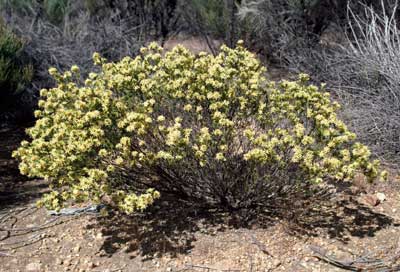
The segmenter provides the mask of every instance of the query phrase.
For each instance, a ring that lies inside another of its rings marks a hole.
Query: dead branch
[[[264,253],[271,257],[274,257],[268,250],[265,245],[260,242],[254,235],[253,233],[249,233],[250,235],[251,241],[252,239],[252,244],[256,245],[258,248],[259,249]]]
[[[200,269],[204,270],[208,272],[212,271],[229,272],[239,272],[242,270],[233,269],[221,270],[213,268],[207,266],[199,265],[187,264],[189,265],[186,265],[183,271],[187,270],[188,269]]]
[[[46,228],[53,227],[48,225],[58,220],[60,218],[51,218],[53,219],[49,220],[42,224],[41,225],[28,228],[5,228],[0,226],[0,231],[13,232],[31,232],[41,230]]]
[[[0,252],[0,257],[12,257],[14,256],[3,252]]]
[[[25,228],[14,228],[14,226],[22,217],[16,215],[21,215],[22,212],[28,210],[23,217],[30,215],[39,210],[36,208],[31,209],[28,207],[16,210],[12,210],[2,217],[3,226],[0,225],[0,232],[5,232],[6,235],[0,236],[0,241],[3,241],[0,244],[0,251],[7,251],[27,246],[38,242],[46,238],[52,237],[42,231],[53,227],[73,220],[81,215],[81,214],[72,215],[65,219],[67,217],[59,216],[55,217],[48,220],[42,224],[33,227]],[[17,236],[22,236],[18,240],[6,243],[4,241]],[[30,234],[33,233],[30,237],[26,238],[26,235]],[[15,219],[10,225],[10,219]],[[8,223],[7,227],[4,226],[5,223]]]
[[[350,271],[365,271],[374,272],[372,271],[386,272],[399,271],[400,265],[393,266],[393,264],[390,264],[386,261],[379,259],[371,258],[367,256],[362,256],[354,260],[341,260],[332,256],[328,254],[327,250],[321,248],[313,245],[308,248],[313,252],[313,256],[324,262],[339,268]]]
[[[53,236],[49,235],[37,233],[38,234],[33,235],[28,239],[26,240],[13,242],[5,244],[0,245],[3,246],[10,246],[7,248],[1,248],[2,251],[7,251],[16,249],[24,247],[30,245],[34,244],[41,241],[46,238],[52,237]]]

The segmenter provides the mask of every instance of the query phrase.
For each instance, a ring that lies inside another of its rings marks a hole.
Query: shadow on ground
[[[17,161],[13,159],[11,155],[13,150],[17,148],[22,140],[26,139],[25,128],[31,124],[5,128],[0,128],[0,212],[1,210],[31,202],[41,196],[42,193],[47,190],[47,184],[43,181],[30,179],[19,174]]]
[[[289,203],[279,211],[272,213],[258,213],[253,217],[244,219],[243,214],[235,214],[221,213],[214,211],[200,211],[180,203],[168,201],[160,201],[146,212],[135,216],[129,216],[118,214],[112,214],[96,220],[89,228],[101,227],[105,240],[102,249],[106,255],[111,256],[123,248],[127,252],[143,255],[144,259],[158,257],[167,254],[172,256],[189,253],[199,232],[219,232],[232,228],[267,228],[281,222],[287,226],[288,235],[293,235],[305,237],[318,236],[334,238],[346,243],[352,236],[361,237],[372,236],[380,230],[394,224],[394,220],[388,216],[374,211],[370,208],[360,203],[350,196],[341,194],[330,200],[322,199],[318,201],[301,200]]]
[[[226,215],[218,212],[203,211],[201,212],[192,208],[176,202],[159,201],[157,204],[150,208],[144,213],[132,216],[123,215],[116,213],[96,220],[89,228],[94,228],[101,227],[103,234],[106,238],[102,248],[107,255],[112,255],[124,247],[127,252],[137,252],[146,258],[151,258],[157,256],[161,256],[167,253],[173,255],[188,253],[193,248],[193,243],[196,239],[195,234],[199,231],[206,231],[211,227],[217,227],[220,232],[230,225],[225,225]]]
[[[296,234],[300,235],[317,236],[323,234],[330,238],[334,238],[345,243],[349,241],[350,237],[373,237],[376,232],[391,225],[395,225],[394,218],[375,211],[371,208],[359,202],[355,199],[351,197],[346,197],[346,199],[342,199],[335,201],[328,201],[301,211],[299,210],[291,212],[292,217],[286,217],[292,219],[289,221],[292,231]]]

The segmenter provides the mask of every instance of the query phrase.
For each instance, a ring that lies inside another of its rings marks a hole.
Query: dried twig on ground
[[[0,257],[12,257],[14,256],[3,252],[0,252]]]
[[[17,209],[12,210],[6,213],[1,217],[0,222],[0,250],[6,251],[23,247],[32,244],[36,243],[50,236],[43,231],[53,227],[67,222],[73,220],[81,215],[92,212],[95,212],[91,209],[92,205],[87,208],[83,208],[78,210],[80,212],[76,213],[66,214],[69,215],[67,219],[59,214],[61,216],[54,217],[49,219],[43,223],[39,225],[31,227],[17,228],[13,226],[22,218],[25,218],[30,215],[40,210],[33,207],[25,207]],[[22,238],[5,243],[5,241],[11,238],[19,237],[18,236]],[[30,234],[32,233],[34,234],[27,238],[26,235]],[[5,233],[5,235],[1,235],[1,233]],[[24,211],[28,211],[27,212],[23,214]],[[0,256],[4,256],[1,253]],[[13,221],[10,223],[11,219]]]
[[[253,233],[249,233],[250,235],[250,239],[251,237],[252,244],[256,245],[258,248],[259,249],[264,253],[271,257],[274,257],[268,250],[265,245],[260,242],[255,236]]]
[[[207,266],[201,265],[200,265],[189,264],[185,266],[184,270],[180,270],[183,271],[185,271],[189,269],[200,269],[205,272],[217,271],[222,272],[240,272],[243,270],[231,269],[226,269],[222,270],[213,268]]]
[[[350,271],[368,271],[372,272],[375,271],[384,272],[399,271],[400,265],[394,265],[393,262],[376,258],[371,258],[367,256],[361,256],[353,260],[341,260],[332,256],[328,254],[327,250],[321,248],[317,246],[309,246],[310,250],[313,252],[313,256],[320,260],[339,268]]]

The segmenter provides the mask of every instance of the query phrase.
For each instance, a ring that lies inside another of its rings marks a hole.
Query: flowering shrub
[[[127,57],[116,63],[108,63],[96,53],[93,61],[102,68],[99,73],[91,73],[83,85],[79,84],[79,69],[76,65],[62,75],[53,68],[49,70],[58,83],[57,88],[41,91],[40,110],[36,111],[37,123],[27,131],[33,140],[22,142],[21,147],[13,154],[21,161],[20,170],[25,175],[50,179],[52,190],[40,202],[50,208],[59,208],[66,200],[99,202],[106,199],[127,213],[144,209],[162,194],[172,194],[180,199],[197,203],[234,209],[267,203],[277,197],[287,196],[292,192],[320,183],[326,179],[349,180],[360,171],[371,179],[378,177],[378,161],[371,161],[369,148],[355,141],[356,136],[338,119],[335,112],[339,106],[331,102],[328,94],[307,83],[309,76],[302,74],[296,82],[283,81],[279,83],[267,81],[263,75],[265,70],[255,57],[239,43],[234,50],[224,46],[216,57],[201,52],[197,57],[179,45],[165,55],[155,43],[141,50],[141,54],[134,59]]]

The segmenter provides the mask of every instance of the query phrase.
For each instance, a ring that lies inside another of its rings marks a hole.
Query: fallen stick
[[[274,257],[269,251],[266,246],[259,241],[252,233],[248,233],[250,234],[251,241],[252,239],[252,244],[256,245],[260,251],[261,250],[264,253],[271,257]]]
[[[48,214],[54,216],[70,216],[82,214],[98,214],[103,207],[105,207],[105,206],[101,204],[99,205],[91,205],[86,207],[80,208],[66,208],[62,209],[59,211],[52,210],[48,211]]]
[[[309,248],[314,254],[313,256],[320,260],[339,268],[350,271],[366,271],[371,272],[375,271],[384,272],[398,271],[399,266],[395,267],[390,266],[385,264],[382,260],[376,259],[370,259],[365,257],[361,257],[355,260],[350,261],[348,260],[340,260],[327,254],[327,251],[319,247],[310,245]]]
[[[347,262],[341,261],[333,257],[331,257],[327,256],[326,251],[316,246],[310,246],[309,248],[314,254],[315,255],[312,255],[320,260],[340,268],[351,271],[358,271],[360,270],[350,264],[352,263],[351,262]]]
[[[58,220],[60,218],[52,218],[52,219],[38,226],[36,226],[28,228],[5,228],[0,226],[0,231],[17,232],[25,232],[41,230],[42,229],[50,227],[48,225]]]
[[[3,252],[0,252],[0,256],[5,257],[12,257],[14,256]]]

